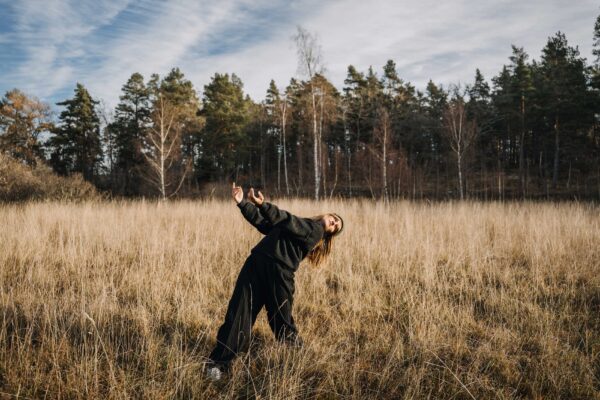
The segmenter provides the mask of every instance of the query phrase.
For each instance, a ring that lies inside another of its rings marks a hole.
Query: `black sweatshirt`
[[[279,208],[273,204],[264,201],[259,207],[243,198],[238,206],[246,220],[252,224],[259,231],[266,236],[250,252],[262,254],[274,259],[292,271],[296,271],[300,263],[324,235],[324,229],[320,221],[315,221],[309,218],[301,218]]]

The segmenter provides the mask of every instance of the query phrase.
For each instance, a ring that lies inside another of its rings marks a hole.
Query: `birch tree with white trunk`
[[[301,27],[297,26],[297,33],[293,38],[297,46],[298,64],[299,72],[304,75],[311,84],[311,107],[313,142],[314,181],[314,186],[315,190],[314,195],[315,200],[319,200],[320,180],[319,134],[317,119],[317,89],[314,84],[313,79],[315,75],[323,72],[321,48],[318,42],[317,37]]]
[[[188,168],[178,177],[173,172],[178,163],[180,157],[181,127],[178,122],[179,112],[178,108],[172,104],[161,95],[159,95],[155,102],[152,114],[152,127],[148,131],[146,136],[147,150],[143,153],[148,165],[146,177],[148,181],[159,193],[162,200],[164,201],[173,196],[179,191],[185,178]],[[177,184],[176,188],[172,189],[175,183]]]
[[[464,173],[465,155],[471,146],[475,141],[477,137],[477,128],[475,122],[467,119],[465,102],[462,96],[456,94],[454,98],[449,102],[444,112],[443,118],[444,124],[444,133],[449,142],[451,148],[457,158],[457,163],[459,187],[460,199],[463,200],[465,196],[464,185]]]

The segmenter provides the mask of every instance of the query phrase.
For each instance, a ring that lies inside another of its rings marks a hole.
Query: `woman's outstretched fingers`
[[[254,204],[259,205],[261,204],[260,197],[256,197],[258,196],[256,195],[253,188],[250,188],[248,195],[249,200],[253,202]],[[259,191],[258,193],[260,193]]]
[[[232,187],[232,196],[237,203],[241,203],[240,202],[243,198],[243,191],[242,187],[238,186],[235,186],[235,182],[233,182]]]

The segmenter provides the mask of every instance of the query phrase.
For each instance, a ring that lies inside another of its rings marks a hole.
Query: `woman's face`
[[[340,218],[332,214],[325,214],[322,219],[322,223],[324,227],[325,232],[332,234],[339,231],[342,227],[342,222]]]

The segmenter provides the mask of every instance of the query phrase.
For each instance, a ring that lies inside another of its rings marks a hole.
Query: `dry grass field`
[[[0,398],[46,398],[83,399],[159,398],[354,399],[392,398],[409,399],[600,399],[600,208],[585,204],[379,203],[355,201],[314,202],[288,199],[276,204],[298,215],[309,216],[332,210],[343,216],[347,225],[326,265],[318,270],[303,262],[296,276],[295,318],[307,347],[297,350],[275,342],[263,312],[259,315],[250,352],[239,357],[228,380],[212,384],[202,376],[201,363],[211,350],[239,269],[260,234],[246,223],[233,201],[177,202],[162,205],[150,202],[0,205]]]

